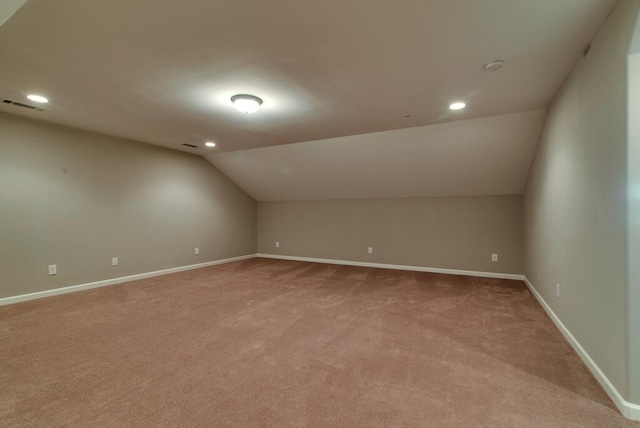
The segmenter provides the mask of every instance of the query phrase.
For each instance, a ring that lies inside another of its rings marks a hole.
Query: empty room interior
[[[181,0],[1,0],[0,5],[0,427],[640,427],[640,0]]]

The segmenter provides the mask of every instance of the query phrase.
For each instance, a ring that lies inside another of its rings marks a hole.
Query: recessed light
[[[466,106],[467,105],[463,102],[454,102],[448,107],[452,110],[460,110],[465,108]]]
[[[39,95],[31,94],[26,97],[30,100],[39,103],[48,103],[48,99],[46,97]]]
[[[239,94],[231,97],[231,100],[237,109],[241,112],[246,114],[250,114],[256,112],[264,101],[258,97],[252,95],[244,94]]]
[[[205,142],[205,146],[210,147],[214,147],[217,145],[213,142]]]

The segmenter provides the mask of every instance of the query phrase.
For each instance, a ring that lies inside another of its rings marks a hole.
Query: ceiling
[[[30,0],[0,27],[0,96],[25,102],[27,93],[41,93],[51,100],[44,113],[1,104],[3,111],[201,154],[212,153],[201,147],[206,139],[217,142],[216,153],[428,125],[545,108],[613,6],[616,0],[266,0],[120,0],[98,1],[74,0]],[[467,172],[459,181],[473,181],[465,192],[453,178],[447,190],[454,194],[480,192],[493,168],[525,168],[530,155],[531,126],[539,120],[540,112],[511,116],[405,130],[398,146],[385,134],[376,134],[367,145],[356,136],[345,150],[342,175],[354,166],[368,180],[374,178],[358,160],[357,149],[377,148],[361,155],[377,167],[401,154],[421,153],[420,141],[425,141],[444,158],[454,157],[462,163],[450,166]],[[296,178],[327,171],[327,162],[315,166],[309,155],[322,160],[321,145],[333,146],[339,154],[341,139],[299,145],[215,157],[211,160],[259,199],[300,197],[298,183],[280,183],[277,192],[263,187],[259,177],[281,178],[273,167],[289,165],[298,154],[307,162],[290,168]],[[417,189],[403,186],[407,179],[440,179],[428,171],[421,173],[417,164],[392,183],[378,179],[375,190],[355,190],[365,184],[357,180],[331,193],[316,188],[314,196],[414,194]],[[476,127],[488,134],[474,143],[492,150],[514,150],[513,154],[495,153],[496,158],[517,162],[512,166],[483,161],[466,171],[477,151],[469,138]],[[250,93],[265,99],[260,112],[245,116],[232,108],[229,98],[236,93]],[[523,184],[520,170],[499,176],[504,182],[491,188],[491,192],[517,193]],[[496,58],[505,59],[506,67],[492,74],[483,70],[483,62]],[[471,150],[457,155],[444,148],[443,135],[457,138],[451,145]],[[465,100],[469,107],[456,113],[448,111],[450,101]],[[427,164],[444,174],[451,174],[444,165]],[[490,136],[489,124],[507,127]],[[260,160],[272,157],[271,166],[260,169]],[[257,171],[248,171],[242,162],[252,163]],[[275,152],[285,156],[281,162],[273,158]],[[182,143],[198,145],[188,150]]]
[[[545,111],[541,109],[531,111],[448,123],[330,139],[208,155],[209,161],[257,200],[266,201],[441,196],[505,195],[522,194],[543,123]]]

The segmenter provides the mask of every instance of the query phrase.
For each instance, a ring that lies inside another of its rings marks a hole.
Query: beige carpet
[[[564,340],[522,282],[261,259],[251,260],[7,306],[0,308],[0,427],[530,427],[603,427],[640,426],[624,419]]]

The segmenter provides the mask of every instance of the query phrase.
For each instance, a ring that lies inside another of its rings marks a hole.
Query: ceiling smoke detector
[[[499,70],[504,66],[505,62],[505,61],[498,59],[494,60],[490,60],[484,64],[484,68],[486,71],[493,72]]]

